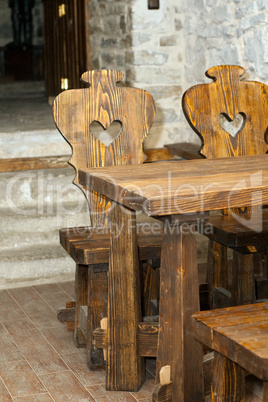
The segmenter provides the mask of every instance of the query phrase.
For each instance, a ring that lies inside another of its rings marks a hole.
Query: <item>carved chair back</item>
[[[68,90],[64,91],[55,99],[53,107],[54,119],[57,127],[63,136],[72,147],[72,156],[69,163],[75,168],[76,172],[74,183],[82,189],[89,203],[92,226],[107,226],[110,203],[105,197],[84,188],[78,183],[78,170],[84,168],[134,164],[142,164],[146,158],[143,152],[143,142],[153,123],[155,112],[155,106],[152,96],[144,90],[116,85],[123,79],[123,73],[115,70],[94,70],[85,72],[80,79],[90,86],[87,88]],[[121,127],[118,135],[110,139],[107,134],[105,140],[93,133],[93,127],[98,121],[105,131],[115,122],[119,122]]]
[[[235,65],[220,65],[211,68],[206,72],[206,76],[212,79],[213,83],[196,85],[187,90],[183,96],[182,103],[182,108],[188,122],[201,139],[202,146],[200,153],[207,158],[229,157],[261,154],[265,154],[268,149],[267,141],[268,139],[268,86],[260,82],[241,80],[245,71],[242,67]],[[246,207],[239,211],[243,212],[250,211]]]
[[[234,65],[221,65],[210,68],[206,73],[206,76],[212,79],[213,83],[196,85],[187,90],[184,95],[182,101],[182,105],[184,113],[188,121],[191,126],[199,136],[202,142],[201,154],[207,158],[212,158],[262,154],[266,153],[268,148],[267,142],[268,118],[268,86],[259,82],[240,80],[245,71],[242,67]]]

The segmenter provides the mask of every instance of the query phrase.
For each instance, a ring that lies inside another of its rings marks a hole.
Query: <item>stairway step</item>
[[[47,282],[57,282],[69,280],[73,280],[75,273],[75,266],[74,262],[67,254],[59,244],[57,247],[53,246],[34,246],[22,248],[8,252],[4,251],[0,252],[0,289],[19,286],[28,286],[31,284],[35,284]]]

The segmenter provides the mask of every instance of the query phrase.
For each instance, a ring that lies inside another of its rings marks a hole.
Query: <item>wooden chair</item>
[[[192,149],[189,143],[184,156],[189,158],[200,157],[212,158],[225,157],[233,157],[246,155],[263,154],[267,152],[268,102],[268,87],[260,82],[240,80],[245,71],[242,67],[232,65],[221,65],[210,68],[206,74],[214,83],[197,85],[187,90],[183,96],[182,105],[185,116],[190,125],[200,138],[203,146],[199,152],[195,145]],[[254,255],[259,252],[265,252],[266,244],[266,234],[268,227],[268,215],[267,210],[262,211],[246,209],[234,211],[224,211],[211,217],[203,232],[209,237],[208,280],[210,291],[210,301],[211,307],[217,307],[247,303],[252,303],[255,298],[255,293],[253,277]],[[230,284],[228,278],[227,246],[233,250],[232,287],[230,294]],[[180,147],[180,143],[168,147],[169,151],[177,155],[183,155],[177,151]],[[267,289],[264,285],[260,287]]]
[[[232,401],[245,401],[245,373],[253,374],[253,375],[263,381],[263,401],[268,401],[268,306],[268,302],[214,310],[195,313],[192,317],[194,335],[199,342],[206,347],[214,351],[214,356],[212,373],[211,396],[211,401],[229,402]]]
[[[87,345],[88,353],[88,364],[91,370],[105,366],[105,362],[102,350],[96,348],[92,341],[92,334],[101,324],[105,330],[105,319],[107,315],[107,276],[109,259],[110,239],[109,214],[110,202],[104,197],[93,192],[89,192],[78,184],[78,171],[82,168],[132,164],[140,164],[144,162],[143,142],[150,129],[154,119],[155,109],[153,98],[148,92],[135,88],[120,87],[115,84],[123,79],[123,74],[117,71],[102,70],[85,72],[81,78],[90,88],[65,91],[56,98],[53,109],[54,119],[58,129],[71,146],[73,151],[70,163],[77,170],[74,182],[83,192],[88,200],[92,227],[61,229],[60,234],[60,242],[76,263],[76,302],[68,312],[75,311],[75,329],[74,334],[76,346],[82,346]],[[155,220],[142,220],[138,225],[138,236],[139,258],[141,262],[146,260],[145,283],[156,281],[155,270],[151,267],[160,256],[162,235],[162,226]],[[118,135],[110,140],[110,144],[105,144],[92,133],[92,122],[99,122],[105,130],[115,121],[121,123],[122,127]],[[146,300],[157,298],[156,294],[148,294],[152,291],[152,286],[144,286],[144,293],[147,293]],[[132,379],[126,379],[125,389],[137,390],[138,386],[133,386]],[[87,329],[80,321],[84,313],[87,317]],[[146,305],[143,312],[147,315],[150,305]],[[59,314],[61,320],[64,312]]]

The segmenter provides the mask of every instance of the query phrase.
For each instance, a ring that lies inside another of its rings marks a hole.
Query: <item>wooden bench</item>
[[[263,381],[263,401],[268,402],[268,302],[260,303],[195,313],[192,317],[193,329],[196,338],[201,344],[214,351],[213,373],[212,377],[211,396],[211,401],[232,402],[245,401],[245,376],[246,372],[252,374]]]

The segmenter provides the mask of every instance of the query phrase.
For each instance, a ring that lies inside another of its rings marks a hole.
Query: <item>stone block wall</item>
[[[222,0],[160,0],[160,10],[148,10],[146,0],[132,0],[128,2],[112,0],[91,0],[89,5],[91,18],[89,22],[91,30],[92,68],[116,68],[124,71],[127,84],[147,89],[154,97],[156,104],[156,119],[145,144],[147,148],[160,147],[164,144],[183,141],[200,143],[198,137],[191,129],[186,121],[181,108],[181,98],[185,90],[193,85],[210,81],[205,76],[205,71],[213,65],[224,64],[239,64],[247,70],[246,79],[259,80],[268,84],[268,9],[267,0],[231,0],[227,2]]]

